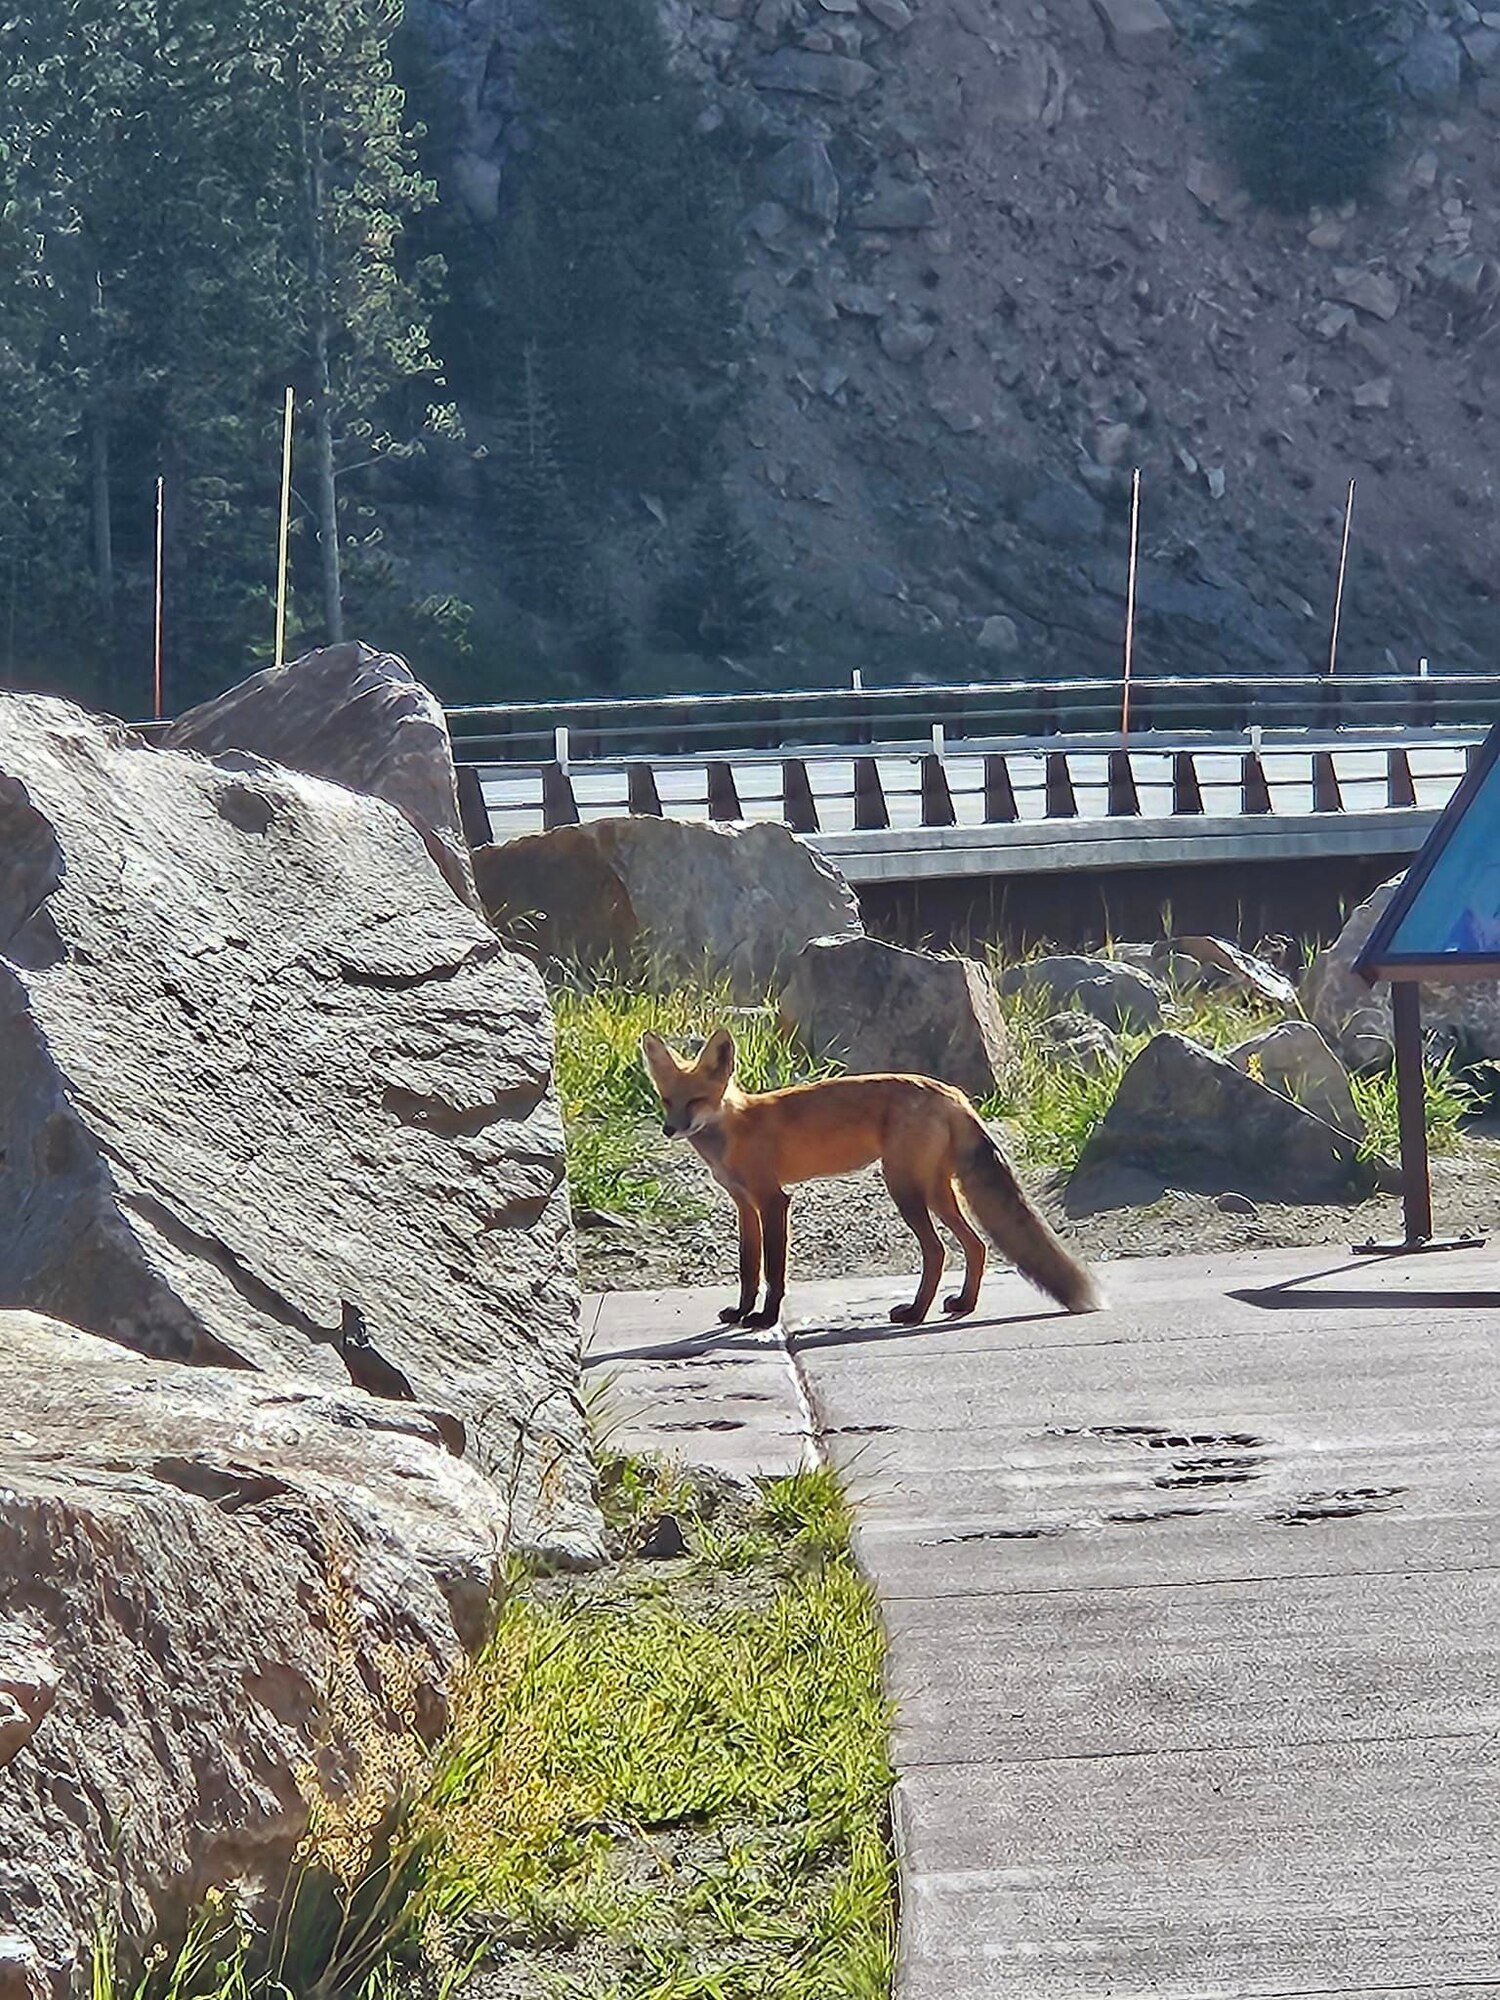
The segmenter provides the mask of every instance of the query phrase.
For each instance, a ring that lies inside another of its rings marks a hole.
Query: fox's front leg
[[[766,1295],[763,1307],[749,1316],[744,1323],[753,1328],[771,1327],[779,1322],[785,1293],[788,1245],[788,1220],[790,1201],[784,1189],[777,1188],[759,1201],[759,1218],[764,1240]]]
[[[762,1248],[762,1230],[760,1214],[755,1204],[749,1198],[736,1195],[735,1199],[739,1222],[739,1300],[735,1306],[724,1308],[718,1316],[722,1322],[731,1324],[747,1321],[754,1314],[760,1281]]]

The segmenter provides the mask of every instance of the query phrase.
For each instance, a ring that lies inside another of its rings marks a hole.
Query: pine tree
[[[491,465],[498,484],[495,523],[511,595],[525,608],[548,616],[568,610],[584,566],[583,538],[568,495],[559,460],[556,421],[543,383],[541,366],[534,346],[523,352],[514,409],[499,425],[499,444]]]
[[[715,493],[692,540],[683,568],[664,592],[658,607],[657,623],[664,636],[703,656],[753,648],[765,638],[771,615],[770,592],[756,548],[737,523],[726,496]]]
[[[343,637],[344,597],[339,485],[352,466],[411,451],[420,434],[455,422],[452,407],[435,400],[444,384],[431,350],[424,287],[437,273],[406,270],[401,253],[405,227],[436,198],[435,186],[420,173],[391,53],[402,12],[401,0],[256,0],[277,24],[262,56],[268,66],[266,109],[281,116],[280,248],[297,299],[302,372],[310,397],[320,577],[326,635],[333,642]],[[408,391],[402,420],[393,422],[402,390]]]
[[[527,347],[544,354],[559,427],[559,452],[576,505],[592,511],[623,486],[677,491],[699,477],[731,392],[738,326],[734,174],[722,151],[696,131],[694,100],[670,70],[654,0],[547,0],[550,33],[539,36],[523,60],[517,82],[527,138],[507,168],[505,212],[493,230],[441,235],[453,281],[441,337],[466,395],[483,405],[497,381],[516,378]]]
[[[1289,212],[1317,203],[1336,203],[1365,193],[1387,153],[1395,128],[1397,85],[1389,62],[1394,0],[1251,0],[1243,15],[1246,38],[1231,65],[1228,82],[1230,136],[1244,182],[1256,201]]]

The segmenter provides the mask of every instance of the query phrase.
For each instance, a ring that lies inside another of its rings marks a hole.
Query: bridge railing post
[[[1062,752],[1048,752],[1045,763],[1045,802],[1047,818],[1071,818],[1077,816],[1077,802],[1067,755]]]
[[[1017,804],[1006,758],[997,752],[984,756],[984,811],[986,823],[1005,824],[1015,823],[1019,817]]]
[[[572,784],[566,769],[560,762],[552,762],[542,767],[542,807],[544,827],[548,829],[560,826],[580,823],[580,816]]]
[[[797,758],[783,760],[782,767],[783,812],[786,823],[794,832],[805,834],[817,833],[820,829],[818,815],[805,761]]]
[[[1341,812],[1343,808],[1342,794],[1336,768],[1331,753],[1318,751],[1313,757],[1313,808],[1315,812]]]
[[[710,761],[707,767],[707,802],[710,819],[717,821],[741,821],[744,816],[731,763],[725,761]]]
[[[1107,809],[1111,816],[1133,817],[1140,815],[1140,803],[1129,752],[1123,748],[1110,752],[1108,768]]]
[[[648,763],[631,763],[627,769],[627,800],[629,813],[634,816],[664,816],[654,771]]]
[[[890,824],[889,809],[881,781],[877,760],[869,757],[855,758],[853,776],[853,811],[854,825],[857,830],[887,830]]]
[[[1173,815],[1200,815],[1204,811],[1200,784],[1193,755],[1188,752],[1178,752],[1172,757]]]
[[[479,771],[474,765],[459,764],[456,770],[457,794],[461,826],[466,843],[471,850],[490,844],[494,837],[492,821],[484,795]]]
[[[930,753],[922,756],[920,769],[922,826],[927,827],[945,827],[957,825],[956,813],[942,758]]]

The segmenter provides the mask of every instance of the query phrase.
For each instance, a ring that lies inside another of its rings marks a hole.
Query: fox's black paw
[[[774,1309],[766,1308],[746,1315],[741,1323],[747,1328],[755,1330],[765,1330],[776,1326],[780,1322],[781,1313],[779,1307]]]
[[[919,1324],[926,1318],[925,1312],[921,1310],[914,1303],[899,1305],[890,1310],[890,1320],[899,1324]]]
[[[722,1308],[718,1315],[719,1321],[724,1324],[737,1324],[747,1321],[751,1315],[752,1310],[737,1305]]]
[[[945,1314],[956,1317],[970,1315],[975,1309],[978,1302],[966,1299],[962,1294],[951,1294],[944,1298],[942,1308]]]

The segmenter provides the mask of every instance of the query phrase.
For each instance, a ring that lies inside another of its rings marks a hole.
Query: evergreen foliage
[[[771,615],[770,590],[753,543],[739,526],[723,492],[713,495],[692,541],[686,563],[662,595],[658,608],[658,624],[665,637],[702,656],[751,649],[765,638]]]
[[[653,0],[549,0],[552,34],[541,37],[522,61],[518,95],[529,111],[525,146],[511,164],[513,194],[497,228],[480,244],[445,244],[454,281],[442,338],[465,390],[483,397],[494,383],[517,379],[528,347],[545,356],[563,471],[582,510],[594,509],[622,486],[677,489],[701,476],[731,387],[738,317],[733,285],[738,261],[733,235],[734,175],[731,164],[695,131],[692,99],[670,71]]]
[[[225,683],[269,632],[280,387],[292,382],[319,448],[320,478],[305,482],[309,509],[327,528],[343,466],[403,447],[426,420],[426,396],[404,409],[397,391],[410,382],[425,391],[435,376],[418,289],[401,268],[401,230],[432,191],[416,172],[388,52],[399,0],[60,0],[0,17],[0,254],[0,666],[17,678],[57,655],[95,654],[99,692],[138,712],[147,656],[155,478],[167,480],[168,684],[179,703]],[[337,576],[323,594],[326,630],[338,607]],[[341,537],[321,533],[325,578]]]
[[[491,461],[496,491],[495,523],[512,596],[525,608],[548,616],[567,609],[570,593],[576,591],[584,557],[582,534],[565,485],[558,454],[556,419],[543,385],[541,365],[534,346],[528,346],[521,357],[520,376],[513,408],[498,424],[498,445]]]
[[[1336,203],[1365,193],[1384,159],[1395,130],[1397,84],[1389,62],[1396,0],[1251,0],[1244,13],[1245,38],[1231,64],[1228,83],[1230,137],[1244,183],[1258,202],[1283,211],[1298,211],[1316,203]]]

